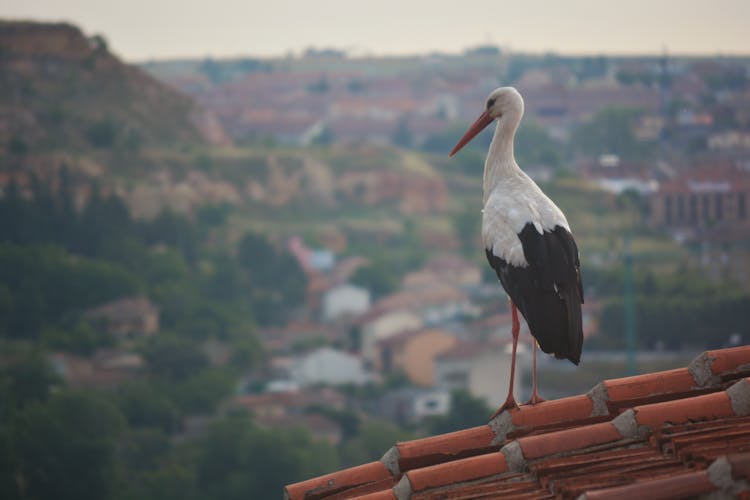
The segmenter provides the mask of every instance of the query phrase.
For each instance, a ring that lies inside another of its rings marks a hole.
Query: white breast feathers
[[[526,267],[529,263],[525,260],[522,244],[518,235],[527,223],[532,223],[540,234],[547,230],[553,230],[555,226],[561,226],[570,231],[566,218],[559,208],[532,182],[521,186],[498,185],[489,196],[483,210],[482,225],[482,237],[485,248],[491,250],[493,254],[513,266]]]

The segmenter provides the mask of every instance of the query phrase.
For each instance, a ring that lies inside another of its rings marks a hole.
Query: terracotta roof
[[[110,318],[114,320],[129,320],[133,318],[140,318],[141,316],[158,312],[157,307],[145,297],[126,297],[109,302],[91,309],[86,312],[87,315],[95,318],[102,317]]]
[[[559,399],[502,413],[483,426],[395,444],[381,460],[287,486],[284,495],[291,500],[329,498],[392,499],[547,498],[639,498],[680,498],[715,492],[727,496],[750,497],[750,346],[704,352],[685,368],[603,381],[586,394]]]
[[[726,193],[745,192],[750,190],[750,175],[745,171],[730,166],[718,164],[687,170],[674,179],[662,183],[659,188],[659,193],[665,194],[684,193]]]
[[[511,343],[511,339],[498,339],[494,338],[484,342],[479,342],[468,340],[462,340],[456,343],[454,347],[438,355],[436,359],[445,360],[453,360],[472,359],[480,356],[485,353],[505,349]],[[526,344],[530,345],[530,341],[528,341],[523,337],[519,340],[519,344]]]
[[[449,302],[463,302],[468,300],[467,294],[459,288],[452,286],[442,285],[420,290],[415,290],[396,292],[381,299],[373,306],[374,309],[387,311],[399,309],[417,309],[429,306],[440,305]]]
[[[401,346],[410,340],[425,335],[441,334],[444,336],[456,337],[450,332],[443,329],[432,327],[425,327],[427,328],[408,329],[398,333],[390,337],[377,341],[377,344],[382,346],[397,347]]]

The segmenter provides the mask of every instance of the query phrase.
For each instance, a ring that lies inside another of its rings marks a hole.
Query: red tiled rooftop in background
[[[587,394],[560,399],[501,413],[490,424],[441,435],[396,444],[381,460],[287,486],[288,499],[357,498],[368,500],[510,498],[621,498],[646,500],[657,490],[666,499],[716,492],[724,486],[734,488],[721,493],[750,500],[750,490],[745,490],[750,469],[750,377],[750,346],[705,352],[685,368],[604,381]]]

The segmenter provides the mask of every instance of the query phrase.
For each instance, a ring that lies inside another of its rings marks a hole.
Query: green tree
[[[0,421],[0,498],[11,500],[15,500],[16,498],[20,498],[16,474],[16,469],[18,461],[13,448],[12,437],[12,429]]]
[[[275,259],[276,253],[272,245],[263,236],[253,233],[246,233],[240,242],[238,248],[238,261],[240,265],[249,270],[257,268],[254,278],[262,285],[266,285],[273,281],[273,272],[266,267]]]
[[[312,140],[312,145],[322,146],[326,146],[331,144],[334,142],[335,138],[334,134],[331,128],[326,124],[320,131]]]
[[[122,485],[123,489],[118,496],[118,500],[177,500],[196,499],[194,469],[191,461],[192,456],[173,458],[174,452],[156,468],[145,470],[133,475],[126,483]],[[185,454],[192,452],[192,447],[185,446],[178,449]]]
[[[482,247],[480,242],[481,230],[481,210],[478,202],[473,207],[469,204],[463,207],[461,211],[452,216],[453,227],[460,242],[463,253],[465,256],[472,259],[479,255]]]
[[[515,143],[515,152],[518,163],[522,166],[542,165],[545,166],[558,167],[562,165],[564,156],[563,151],[563,146],[553,140],[545,129],[532,121],[524,121],[520,127],[516,136]]]
[[[396,290],[400,282],[400,278],[391,265],[384,260],[373,260],[369,265],[358,268],[350,279],[352,283],[365,288],[369,290],[375,299],[388,294]]]
[[[327,93],[330,89],[330,85],[325,75],[321,75],[317,81],[307,85],[307,90],[312,93],[322,94]]]
[[[9,139],[7,144],[7,148],[8,152],[12,155],[21,157],[26,155],[28,153],[29,147],[26,141],[22,138],[16,135]]]
[[[119,388],[116,394],[116,403],[132,428],[148,428],[159,429],[163,432],[168,433],[176,431],[179,425],[179,411],[174,404],[160,388],[162,384],[145,381],[137,381]]]
[[[227,255],[221,255],[211,260],[212,268],[203,283],[203,288],[206,294],[212,299],[226,301],[236,300],[241,297],[242,287],[242,270],[236,260]]]
[[[148,364],[150,373],[163,378],[171,382],[178,382],[183,381],[197,374],[209,366],[208,359],[206,355],[195,342],[178,337],[174,335],[162,334],[151,339],[144,349],[144,356]]]
[[[123,435],[122,446],[120,453],[120,457],[129,471],[145,471],[151,469],[157,469],[160,465],[159,461],[170,449],[170,445],[168,437],[162,430],[153,428],[147,428],[143,429],[129,430]]]
[[[409,148],[413,146],[414,141],[413,134],[406,119],[402,118],[398,122],[391,136],[391,141],[397,146],[404,148]]]
[[[228,73],[225,63],[218,62],[211,58],[207,58],[200,64],[199,70],[205,74],[213,84],[218,84],[228,79]]]
[[[199,441],[196,456],[196,488],[200,497],[221,500],[240,500],[250,498],[274,498],[279,496],[285,485],[311,477],[336,470],[338,463],[336,452],[330,445],[314,441],[308,433],[302,429],[266,430],[256,427],[248,417],[240,415],[227,418],[215,424],[206,436]]]
[[[45,346],[51,349],[57,349],[85,356],[91,355],[97,348],[110,347],[115,343],[115,339],[110,335],[104,332],[97,331],[91,323],[84,319],[79,318],[74,321],[63,321],[59,327],[50,327],[45,329],[42,335],[42,340]]]
[[[150,252],[142,262],[142,266],[139,270],[145,280],[152,286],[168,285],[172,283],[184,286],[190,278],[189,268],[181,255],[173,249],[167,249],[157,252]]]
[[[233,335],[231,363],[236,369],[243,371],[249,370],[257,366],[263,360],[263,347],[256,335],[254,326],[246,324],[244,325],[238,325],[234,330]]]
[[[185,413],[209,415],[215,412],[220,402],[232,394],[236,378],[227,370],[220,368],[211,368],[202,371],[177,385],[172,390],[176,403]]]
[[[27,338],[37,338],[45,327],[59,323],[67,315],[80,312],[86,309],[116,298],[136,293],[141,287],[137,277],[120,266],[101,261],[75,257],[59,248],[0,244],[0,281],[11,297],[4,305],[11,310],[0,319],[0,330],[14,337]]]
[[[197,257],[199,242],[197,227],[191,220],[186,217],[167,210],[165,210],[151,221],[140,225],[140,233],[143,240],[146,244],[153,245],[162,244],[167,245],[177,250],[187,262],[193,263]]]
[[[221,226],[225,223],[229,215],[232,211],[232,205],[226,202],[219,204],[209,204],[201,206],[198,210],[197,215],[197,220],[200,227],[205,231],[209,229]]]
[[[115,443],[124,428],[124,419],[114,406],[96,395],[64,391],[55,395],[45,404],[31,404],[17,414],[13,421],[12,447],[17,460],[14,469],[21,485],[20,497],[28,498],[54,498],[66,500],[95,499],[106,498],[113,490],[116,480]]]
[[[583,153],[597,156],[603,154],[612,153],[624,158],[636,159],[644,157],[650,150],[650,145],[638,141],[634,132],[637,120],[642,112],[636,108],[609,107],[601,110],[588,122],[575,129],[572,135],[571,141],[573,148]]]
[[[436,417],[427,422],[430,430],[430,434],[442,434],[480,425],[486,422],[492,411],[483,400],[472,396],[468,392],[459,390],[452,393],[451,404],[451,410],[447,415],[440,417]]]
[[[120,128],[114,120],[110,118],[104,118],[90,124],[86,130],[86,136],[91,145],[99,149],[110,149],[114,147],[118,137]]]
[[[307,278],[297,261],[289,252],[276,250],[266,239],[259,235],[252,233],[247,233],[240,242],[238,250],[238,262],[244,271],[246,280],[245,289],[250,295],[254,317],[261,324],[269,324],[281,322],[284,318],[287,311],[302,304],[305,297],[307,286]]]
[[[377,460],[389,449],[397,442],[411,439],[410,435],[397,427],[384,423],[374,422],[370,422],[363,426],[356,436],[344,443],[341,449],[341,455],[343,463],[348,466],[352,466]]]
[[[0,403],[0,419],[4,410],[7,411],[12,408],[19,409],[33,402],[40,403],[46,401],[50,394],[51,389],[62,382],[47,359],[40,353],[31,353],[28,357],[24,357],[0,370],[0,388],[4,388],[3,397],[4,403]]]

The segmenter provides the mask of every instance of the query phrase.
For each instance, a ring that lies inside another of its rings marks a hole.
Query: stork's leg
[[[517,309],[514,303],[510,301],[511,305],[512,321],[512,337],[513,341],[512,350],[511,369],[508,393],[506,400],[494,414],[489,418],[494,418],[504,410],[517,409],[518,406],[514,398],[514,382],[517,346],[520,330],[520,326]]]
[[[537,342],[535,338],[533,341],[533,356],[532,395],[530,400],[524,404],[530,405],[534,405],[539,403],[545,401],[538,393],[537,378]]]

